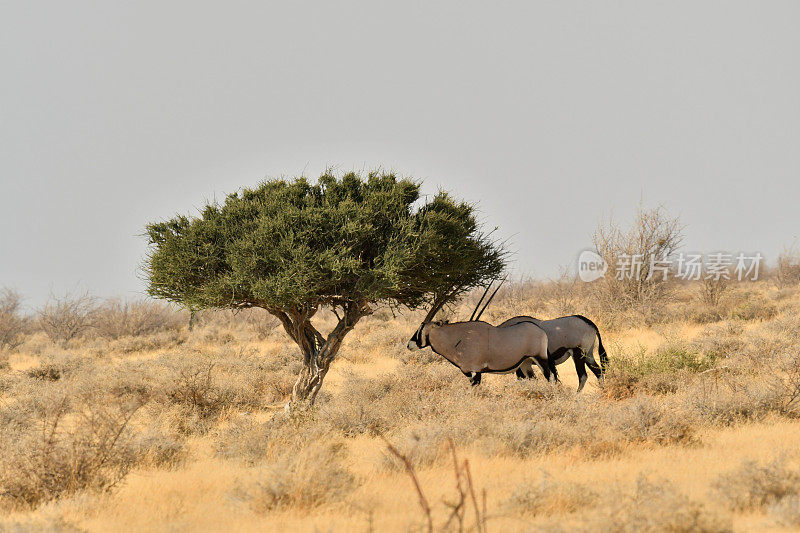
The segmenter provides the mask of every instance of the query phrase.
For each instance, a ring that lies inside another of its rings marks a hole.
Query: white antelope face
[[[407,345],[407,349],[414,351],[430,346],[429,335],[432,328],[440,327],[449,323],[448,319],[443,321],[423,322],[409,341]]]
[[[407,347],[409,350],[414,351],[422,349],[429,345],[428,340],[428,336],[426,330],[426,323],[422,323],[408,342]]]

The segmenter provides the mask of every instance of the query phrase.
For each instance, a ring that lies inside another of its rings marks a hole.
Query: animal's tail
[[[598,352],[600,360],[601,374],[605,374],[607,370],[609,363],[609,359],[606,351],[602,343],[602,340],[600,335],[599,330],[597,330],[598,344]]]
[[[582,315],[573,315],[573,316],[582,320],[591,326],[596,332],[598,340],[598,353],[600,360],[601,373],[604,374],[607,370],[609,363],[609,359],[606,351],[603,345],[601,336],[598,328],[595,323],[588,318]]]

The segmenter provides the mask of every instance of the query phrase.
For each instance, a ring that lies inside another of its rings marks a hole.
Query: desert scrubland
[[[418,531],[433,530],[606,531],[708,531],[791,530],[800,528],[800,287],[774,273],[760,281],[727,284],[710,300],[702,282],[677,283],[648,303],[610,306],[591,285],[572,280],[514,282],[504,286],[483,317],[492,324],[521,313],[547,318],[581,312],[597,321],[611,361],[602,387],[593,376],[580,395],[572,361],[559,366],[562,384],[516,379],[513,374],[487,376],[476,388],[454,367],[429,350],[410,352],[405,346],[423,314],[377,309],[349,334],[313,409],[289,414],[284,409],[300,365],[296,349],[273,317],[259,310],[200,313],[189,332],[187,314],[154,302],[98,301],[74,295],[56,299],[29,318],[15,310],[15,294],[5,291],[0,369],[0,494],[2,528],[107,531],[199,530]],[[474,293],[444,313],[452,319],[467,318],[479,294]],[[320,330],[334,323],[335,317],[319,313]],[[416,478],[425,500],[422,504],[412,478]]]

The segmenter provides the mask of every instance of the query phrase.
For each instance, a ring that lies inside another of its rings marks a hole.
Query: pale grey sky
[[[621,2],[111,2],[0,1],[0,284],[18,288],[34,306],[54,292],[83,287],[101,296],[144,294],[136,269],[145,252],[144,223],[189,211],[210,199],[271,176],[317,175],[328,164],[345,170],[381,166],[425,180],[427,192],[443,187],[480,204],[484,220],[511,238],[517,270],[540,276],[552,275],[586,246],[600,217],[611,214],[628,221],[641,197],[648,205],[663,204],[687,223],[687,250],[761,251],[771,260],[798,236],[800,225],[800,3],[794,1],[636,2]]]

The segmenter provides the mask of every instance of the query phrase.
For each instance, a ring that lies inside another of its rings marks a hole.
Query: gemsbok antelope
[[[480,384],[482,373],[508,373],[516,371],[526,377],[533,377],[533,362],[537,364],[549,381],[551,373],[548,364],[548,342],[546,332],[532,321],[519,321],[515,324],[500,328],[479,320],[451,323],[431,320],[442,306],[435,303],[417,330],[406,345],[410,351],[429,347],[461,370],[463,374],[469,378],[473,386]]]
[[[563,363],[571,356],[574,362],[579,379],[578,392],[582,390],[588,377],[584,366],[588,366],[598,379],[601,380],[609,362],[598,328],[591,320],[581,315],[572,315],[549,320],[542,320],[527,316],[519,316],[506,320],[497,328],[516,327],[516,324],[533,322],[538,325],[546,332],[548,339],[548,366],[551,374],[558,380],[556,365]],[[595,336],[597,340],[600,365],[594,359]],[[528,375],[517,372],[517,378],[529,377]]]

